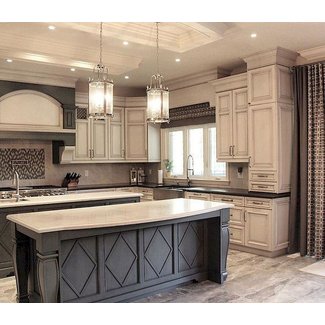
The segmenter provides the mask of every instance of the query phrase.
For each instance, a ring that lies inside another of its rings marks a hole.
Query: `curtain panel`
[[[315,257],[319,259],[325,258],[325,105],[324,101],[325,85],[325,65],[321,63],[308,66],[308,156],[308,187],[307,210],[307,254]]]
[[[294,127],[293,154],[291,174],[291,193],[289,223],[289,252],[292,253],[299,250],[301,255],[310,255],[322,260],[325,256],[325,139],[325,67],[324,63],[318,63],[305,66],[294,67],[293,72],[294,110]]]

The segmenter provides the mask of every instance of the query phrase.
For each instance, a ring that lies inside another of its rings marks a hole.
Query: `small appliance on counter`
[[[74,172],[70,173],[67,173],[62,183],[62,187],[66,187],[70,188],[73,187],[77,187],[79,182],[79,177],[80,179],[81,175]]]
[[[130,184],[132,185],[136,185],[137,183],[137,170],[134,168],[133,167],[130,171]]]
[[[146,182],[145,181],[146,176],[144,170],[141,168],[139,168],[137,172],[138,180],[138,184],[142,184]]]
[[[158,170],[158,184],[161,185],[163,184],[163,170]]]

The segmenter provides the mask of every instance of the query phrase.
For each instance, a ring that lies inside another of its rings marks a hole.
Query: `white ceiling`
[[[160,72],[164,75],[167,86],[169,81],[193,74],[221,68],[232,71],[245,63],[242,58],[257,52],[269,50],[278,46],[298,52],[308,49],[325,45],[325,23],[250,23],[246,22],[234,23],[211,22],[195,23],[180,23],[164,22],[159,24],[159,52]],[[93,66],[99,62],[99,23],[75,23],[61,22],[39,23],[0,23],[0,70],[8,73],[18,71],[25,74],[34,73],[57,76],[63,78],[88,79],[91,75]],[[116,86],[144,87],[149,83],[151,75],[156,73],[156,36],[155,23],[112,23],[104,22],[103,31],[103,63],[109,67],[110,74]],[[48,30],[49,25],[57,26],[55,30]],[[7,58],[13,59],[13,63],[6,63]],[[256,38],[249,37],[253,32],[257,34]],[[176,58],[182,59],[179,63],[174,62]],[[130,45],[123,45],[123,41],[128,41]],[[70,71],[71,66],[75,68],[75,72]],[[124,79],[125,74],[129,76],[128,80]]]

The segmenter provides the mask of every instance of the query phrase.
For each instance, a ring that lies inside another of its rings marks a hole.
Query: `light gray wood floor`
[[[210,281],[206,281],[199,283],[193,283],[159,294],[138,300],[137,302],[162,303],[168,302],[177,303],[196,303],[200,302],[211,303],[240,303],[279,302],[325,302],[325,277],[320,276],[300,271],[298,270],[317,261],[309,257],[291,256],[287,255],[275,258],[271,258],[263,257],[247,253],[230,250],[228,260],[228,278],[223,285],[216,284]],[[0,302],[15,302],[16,289],[14,277],[0,279]]]

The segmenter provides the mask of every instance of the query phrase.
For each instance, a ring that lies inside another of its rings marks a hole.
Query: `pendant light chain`
[[[159,23],[157,21],[156,23],[156,37],[157,51],[157,55],[156,53],[157,59],[157,72],[158,76],[160,74],[159,71],[159,34],[158,27]]]
[[[102,37],[102,28],[103,24],[101,21],[100,26],[100,66],[102,66],[102,50],[103,46]]]

